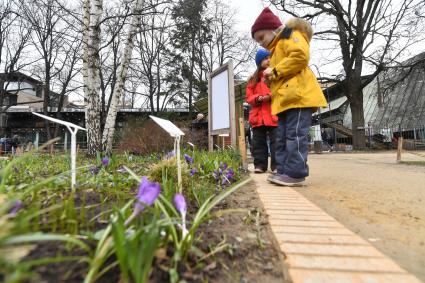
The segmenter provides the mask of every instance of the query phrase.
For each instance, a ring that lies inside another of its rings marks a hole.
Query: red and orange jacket
[[[264,96],[268,95],[271,96],[271,92],[265,82],[262,73],[260,73],[260,82],[257,83],[253,82],[248,82],[246,90],[246,102],[251,105],[251,109],[249,115],[249,121],[252,127],[267,126],[277,126],[277,122],[278,120],[277,116],[271,115],[271,102],[259,102],[258,100],[259,96]]]

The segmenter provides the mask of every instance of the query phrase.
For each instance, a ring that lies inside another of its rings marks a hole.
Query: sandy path
[[[332,154],[310,155],[309,162],[311,175],[307,182],[308,187],[296,189],[347,227],[369,241],[382,252],[397,262],[401,267],[414,274],[421,280],[425,282],[425,166],[400,165],[395,163],[395,152],[388,153],[366,154]],[[418,157],[405,155],[403,160],[416,159]]]

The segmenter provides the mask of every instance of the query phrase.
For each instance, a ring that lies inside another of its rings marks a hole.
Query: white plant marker
[[[189,142],[186,143],[192,147],[192,156],[194,159],[195,155],[195,145],[193,143]]]
[[[66,131],[64,134],[64,152],[68,151],[67,150],[68,138],[68,134]]]
[[[181,170],[180,151],[180,142],[181,136],[185,135],[183,131],[182,131],[175,125],[170,121],[168,120],[163,119],[150,115],[150,118],[169,134],[169,135],[175,139],[174,142],[174,151],[176,155],[177,159],[177,169],[178,181],[179,193],[182,193],[182,178],[181,174],[182,168]]]
[[[75,188],[76,180],[76,155],[77,157],[76,148],[76,135],[79,129],[80,130],[86,131],[86,129],[72,123],[61,120],[47,116],[38,113],[32,112],[32,114],[33,114],[47,120],[66,126],[71,134],[71,186],[73,190]]]
[[[186,143],[192,147],[193,150],[195,147],[195,145],[193,143],[189,142]]]
[[[35,148],[38,149],[39,145],[39,133],[37,130],[35,139],[34,144]]]

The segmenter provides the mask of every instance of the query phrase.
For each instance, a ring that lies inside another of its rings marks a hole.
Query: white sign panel
[[[230,100],[228,75],[228,71],[226,68],[224,71],[215,76],[211,78],[211,109],[213,114],[212,117],[212,131],[230,128],[230,108],[229,106]]]
[[[175,125],[170,121],[168,120],[163,119],[150,115],[150,118],[168,133],[173,137],[176,137],[185,135],[183,131],[182,131]]]

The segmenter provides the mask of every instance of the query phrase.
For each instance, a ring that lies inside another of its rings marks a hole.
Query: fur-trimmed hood
[[[302,19],[295,18],[289,20],[283,29],[275,31],[276,35],[274,39],[268,47],[271,52],[270,65],[273,71],[270,80],[270,88],[272,95],[272,114],[275,115],[282,113],[290,109],[326,107],[327,102],[314,74],[308,66],[310,58],[310,42],[313,35],[313,31],[310,24]]]
[[[305,34],[307,40],[310,42],[313,36],[313,31],[312,27],[310,23],[300,18],[293,18],[289,20],[285,23],[285,27],[300,31],[301,33]]]

